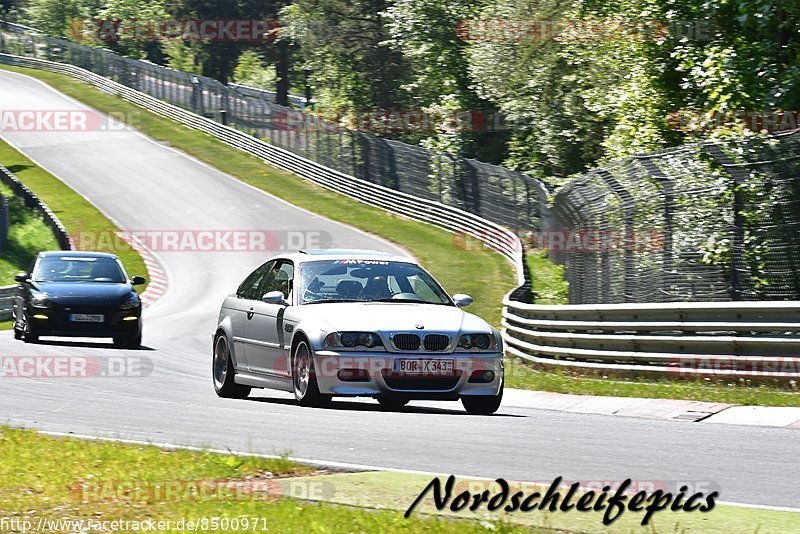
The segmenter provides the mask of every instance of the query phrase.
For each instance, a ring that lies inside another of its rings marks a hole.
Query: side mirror
[[[25,283],[29,281],[30,277],[29,273],[26,273],[22,272],[17,274],[16,274],[14,278],[16,282]]]
[[[287,305],[284,294],[280,291],[272,291],[263,295],[261,299],[264,303],[272,304]]]
[[[462,308],[469,306],[473,303],[473,299],[469,295],[463,294],[453,294],[452,297],[457,307]]]
[[[131,280],[132,285],[141,285],[145,283],[146,281],[144,277],[140,276],[133,276]]]

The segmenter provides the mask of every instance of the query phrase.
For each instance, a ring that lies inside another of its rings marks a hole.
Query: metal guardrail
[[[274,166],[293,173],[321,186],[359,201],[409,218],[429,223],[453,232],[463,233],[483,242],[489,247],[503,255],[514,264],[518,274],[518,282],[523,286],[515,291],[515,297],[529,291],[529,284],[526,280],[521,242],[515,233],[495,223],[465,211],[430,200],[421,198],[347,175],[260,140],[242,132],[140,92],[76,66],[45,60],[0,54],[0,63],[50,71],[67,75],[91,84],[107,93],[119,95],[125,99],[148,110],[209,134],[231,146],[260,158]]]
[[[62,250],[68,250],[72,249],[72,244],[71,239],[65,227],[58,218],[46,204],[42,201],[8,169],[0,164],[0,180],[11,188],[15,194],[22,198],[26,207],[34,209],[39,212],[46,223],[53,233],[59,245]]]
[[[12,309],[17,287],[16,285],[12,285],[8,286],[4,286],[0,287],[0,320],[4,321],[10,319],[12,314]]]
[[[256,96],[274,101],[276,101],[277,93],[273,91],[236,83],[232,83],[228,86],[235,89],[244,95]],[[290,94],[288,96],[288,101],[291,106],[298,108],[304,108],[306,105],[306,98]]]
[[[787,381],[800,379],[800,302],[783,301],[553,306],[525,304],[505,298],[502,325],[508,353],[524,358],[540,368],[641,377],[682,378],[725,378]]]
[[[7,240],[10,223],[10,214],[8,200],[4,195],[0,194],[0,255],[3,252],[5,244]]]

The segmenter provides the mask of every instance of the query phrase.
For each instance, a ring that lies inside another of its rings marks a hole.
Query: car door
[[[234,349],[238,365],[249,368],[246,355],[246,341],[245,326],[247,321],[252,318],[255,300],[260,299],[259,290],[264,281],[265,277],[271,270],[275,262],[269,261],[256,269],[244,280],[237,290],[235,299],[231,299],[229,311],[230,314]]]
[[[259,289],[259,299],[252,303],[253,312],[245,324],[245,335],[247,339],[246,354],[249,366],[252,371],[273,376],[287,377],[291,374],[286,360],[283,356],[282,339],[282,319],[287,305],[267,303],[261,301],[260,297],[271,291],[281,291],[286,299],[292,299],[291,291],[294,275],[294,266],[290,260],[277,260],[265,277],[263,282]]]

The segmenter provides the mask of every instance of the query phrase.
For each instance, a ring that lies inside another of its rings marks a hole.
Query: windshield
[[[40,259],[33,274],[33,280],[39,282],[94,282],[125,283],[127,278],[117,259],[102,257],[93,257],[47,256]]]
[[[430,275],[417,265],[411,263],[376,260],[352,260],[348,259],[305,262],[301,264],[299,280],[300,296],[300,304],[324,302],[413,302],[446,305],[452,305],[450,298],[437,282]]]

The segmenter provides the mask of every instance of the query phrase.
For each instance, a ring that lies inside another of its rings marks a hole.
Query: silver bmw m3
[[[374,251],[319,250],[275,256],[252,272],[222,304],[213,341],[213,385],[220,397],[245,398],[253,388],[270,388],[292,392],[301,405],[324,405],[334,396],[372,396],[386,409],[398,409],[413,399],[460,400],[470,414],[493,414],[499,407],[503,392],[503,348],[500,333],[482,319],[460,309],[472,303],[471,297],[461,294],[449,296],[429,273],[411,259]]]

